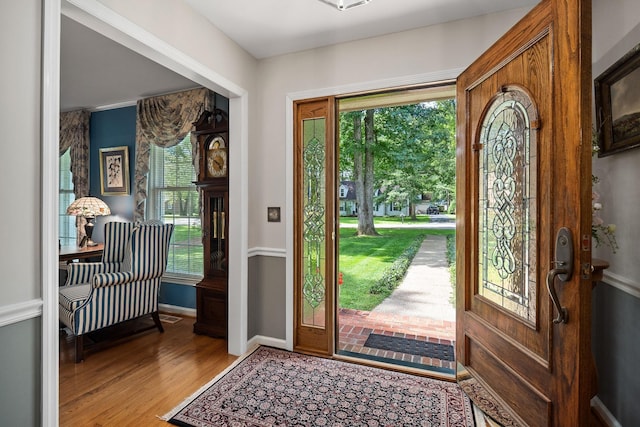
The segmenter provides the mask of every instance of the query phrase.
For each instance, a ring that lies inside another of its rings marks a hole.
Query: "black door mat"
[[[398,337],[377,334],[371,333],[364,345],[366,347],[397,352],[401,353],[433,358],[448,361],[455,361],[454,349],[452,345],[449,345]]]

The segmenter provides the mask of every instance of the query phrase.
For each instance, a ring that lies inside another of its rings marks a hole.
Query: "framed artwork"
[[[104,148],[99,150],[100,154],[100,168],[101,190],[101,195],[128,195],[130,191],[129,176],[129,158],[127,145],[120,147]]]
[[[598,142],[600,149],[598,155],[602,157],[640,146],[640,43],[594,80],[596,111],[596,128],[598,135]]]

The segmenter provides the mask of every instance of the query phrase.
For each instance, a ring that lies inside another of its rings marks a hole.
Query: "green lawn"
[[[201,246],[198,250],[191,249],[191,253],[189,253],[187,244],[199,244],[201,241],[201,228],[198,226],[176,225],[173,232],[172,241],[174,245],[169,255],[168,262],[168,270],[185,272],[194,271],[201,271],[203,263],[203,255]]]
[[[407,224],[424,224],[432,222],[430,216],[426,215],[418,215],[414,221],[409,217],[390,216],[380,217],[375,217],[374,222],[377,225],[384,225]],[[358,217],[340,217],[340,225],[357,225],[358,221]],[[449,217],[447,218],[455,219],[454,215],[443,214],[436,216],[440,218],[444,216]]]
[[[359,237],[354,235],[354,228],[341,227],[340,231],[339,252],[339,270],[342,274],[343,282],[339,287],[339,307],[369,311],[374,308],[388,296],[399,282],[397,278],[402,278],[415,252],[406,254],[407,249],[413,245],[416,250],[426,235],[445,235],[454,236],[456,230],[443,230],[396,228],[378,229],[379,236],[372,237],[368,236]],[[408,262],[402,262],[402,257],[409,255]]]

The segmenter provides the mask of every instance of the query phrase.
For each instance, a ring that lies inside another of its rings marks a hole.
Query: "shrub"
[[[379,280],[374,283],[368,291],[372,294],[389,294],[397,287],[404,276],[414,257],[418,251],[425,237],[424,235],[419,235],[414,241],[393,263],[390,267],[385,270]]]

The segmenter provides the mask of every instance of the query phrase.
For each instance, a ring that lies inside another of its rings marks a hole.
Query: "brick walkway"
[[[443,261],[446,244],[443,236],[429,236],[414,259],[404,281],[392,295],[380,305],[385,307],[375,309],[371,312],[346,309],[339,309],[338,316],[339,334],[338,351],[344,351],[388,359],[391,364],[397,361],[423,365],[427,368],[432,367],[454,370],[455,362],[372,348],[364,346],[369,334],[373,333],[455,346],[455,312],[448,302],[450,289],[448,269]],[[416,289],[424,289],[416,295]],[[409,300],[406,294],[414,294]],[[393,310],[384,308],[393,306]]]

